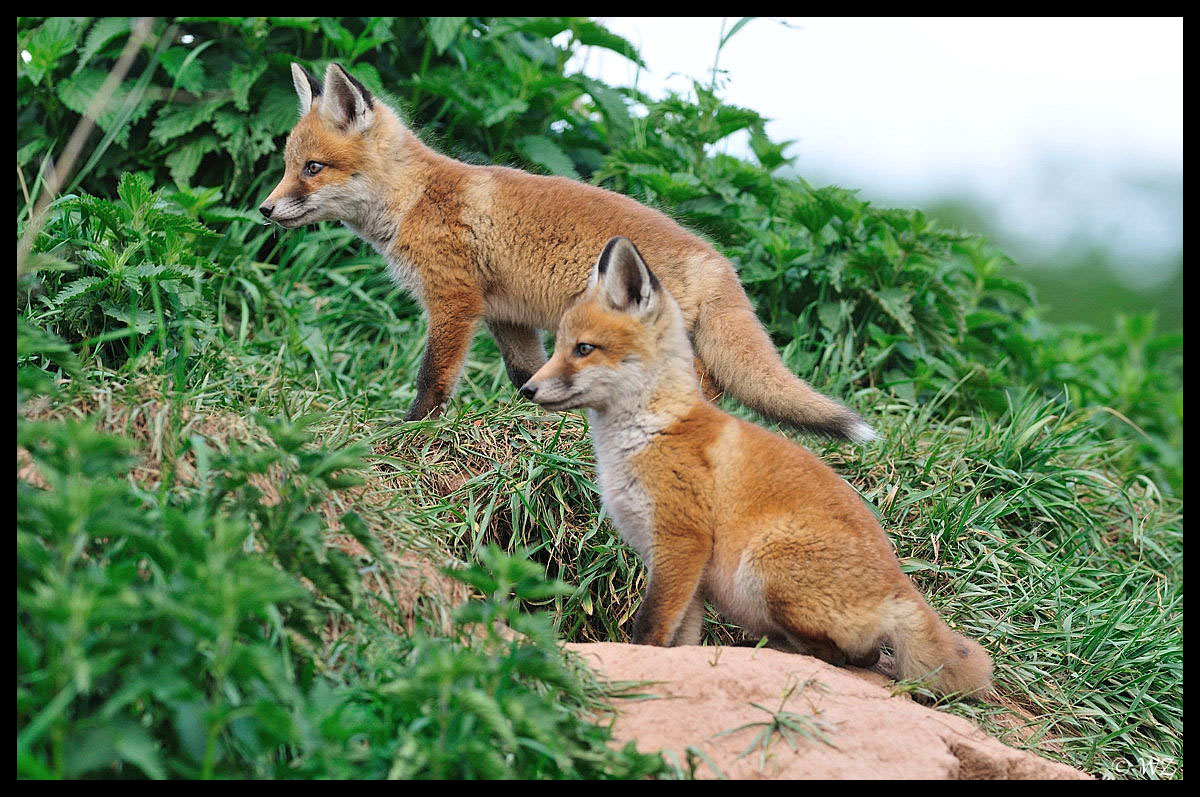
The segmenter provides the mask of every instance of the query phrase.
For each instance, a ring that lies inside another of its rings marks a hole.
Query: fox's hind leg
[[[848,663],[853,666],[863,668],[870,668],[875,666],[879,661],[881,657],[881,651],[879,643],[870,648],[866,652],[862,652],[855,656],[848,657]]]
[[[856,644],[848,651],[829,638],[821,636],[801,637],[789,632],[786,638],[796,652],[815,657],[836,666],[849,665],[862,668],[870,668],[877,664],[881,655],[879,643]]]
[[[509,378],[518,389],[525,384],[534,373],[538,371],[548,359],[537,329],[509,322],[489,320],[487,324],[489,331],[497,343],[502,355]]]
[[[851,665],[859,667],[872,667],[880,659],[880,646],[883,635],[880,613],[869,605],[848,605],[822,590],[805,591],[795,583],[768,593],[768,604],[771,618],[785,633],[787,638],[800,652],[814,656],[837,666]]]
[[[816,635],[808,635],[802,636],[789,631],[786,635],[787,641],[793,651],[802,654],[812,656],[835,666],[841,666],[847,663],[847,656],[832,641],[825,637]]]

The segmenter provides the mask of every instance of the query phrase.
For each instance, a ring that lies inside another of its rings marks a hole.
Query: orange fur
[[[388,259],[395,277],[421,300],[429,316],[429,339],[411,418],[440,412],[452,389],[477,322],[485,320],[501,348],[510,377],[519,387],[546,359],[537,330],[556,328],[563,313],[585,289],[594,254],[615,234],[633,239],[658,267],[659,275],[679,304],[689,331],[695,334],[698,360],[709,377],[713,397],[722,389],[765,415],[800,428],[852,439],[870,439],[873,433],[852,410],[819,393],[787,370],[756,317],[731,264],[708,243],[659,212],[606,189],[559,177],[536,176],[513,168],[467,165],[439,154],[422,144],[389,108],[365,92],[338,66],[330,65],[322,88],[295,65],[293,74],[303,114],[286,143],[284,178],[262,205],[264,215],[288,227],[337,218],[354,228]],[[318,174],[305,174],[307,163],[322,164]]]
[[[621,535],[643,555],[649,568],[649,588],[633,626],[633,641],[656,645],[697,644],[703,600],[711,600],[726,617],[749,630],[835,663],[874,664],[885,639],[895,648],[897,674],[904,678],[927,678],[938,692],[974,694],[990,688],[991,660],[979,644],[949,630],[902,572],[884,531],[854,490],[815,455],[790,440],[728,414],[704,400],[679,307],[660,286],[631,243],[619,241],[607,247],[596,267],[595,287],[564,315],[553,356],[522,390],[528,396],[552,409],[589,408],[602,494]]]

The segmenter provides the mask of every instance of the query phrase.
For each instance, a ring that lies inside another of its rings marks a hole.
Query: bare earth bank
[[[700,647],[660,648],[617,643],[567,644],[609,681],[655,681],[630,691],[665,699],[615,699],[618,716],[612,731],[619,746],[632,739],[642,751],[671,751],[684,763],[688,746],[698,749],[730,779],[1078,779],[1090,777],[1080,771],[1007,746],[990,737],[967,720],[922,706],[903,695],[891,697],[882,674],[833,667],[814,658],[767,649]],[[795,750],[778,730],[772,732],[765,754],[760,738],[791,688],[781,716],[818,738],[789,731]],[[709,764],[695,755],[697,777],[717,777]],[[755,725],[730,733],[724,733],[751,723]]]

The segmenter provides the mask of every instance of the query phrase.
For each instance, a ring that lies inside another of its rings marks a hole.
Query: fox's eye
[[[594,345],[587,343],[578,343],[574,350],[574,354],[579,357],[585,357],[591,353],[596,348]]]
[[[314,161],[310,161],[305,165],[304,174],[310,176],[314,176],[324,168],[325,164]]]

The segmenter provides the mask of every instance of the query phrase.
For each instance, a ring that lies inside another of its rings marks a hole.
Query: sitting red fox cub
[[[943,623],[901,571],[885,533],[854,490],[819,459],[798,444],[721,411],[704,399],[694,370],[686,326],[676,301],[659,283],[630,241],[617,237],[608,242],[592,273],[586,294],[562,316],[553,357],[520,390],[525,396],[551,410],[588,408],[603,500],[623,538],[641,554],[649,570],[648,591],[633,624],[633,642],[665,646],[698,644],[705,598],[755,637],[764,635],[835,664],[875,665],[882,640],[889,640],[896,653],[896,675],[901,678],[928,678],[938,693],[976,693],[990,688],[991,660],[980,644],[955,633]]]
[[[451,393],[478,322],[485,320],[502,353],[510,378],[519,388],[547,359],[537,330],[556,328],[562,314],[584,290],[595,253],[617,232],[636,236],[655,263],[662,263],[660,276],[680,306],[714,396],[721,389],[772,419],[803,429],[854,440],[872,439],[872,430],[853,411],[817,392],[787,369],[759,323],[730,263],[709,245],[665,215],[618,194],[570,179],[532,175],[515,169],[469,165],[438,154],[420,142],[393,111],[335,63],[328,66],[323,86],[293,63],[293,82],[300,99],[301,118],[287,139],[284,178],[259,208],[264,217],[289,229],[325,220],[343,220],[387,258],[393,276],[420,300],[428,316],[428,340],[417,382],[417,395],[407,420],[440,413]]]

